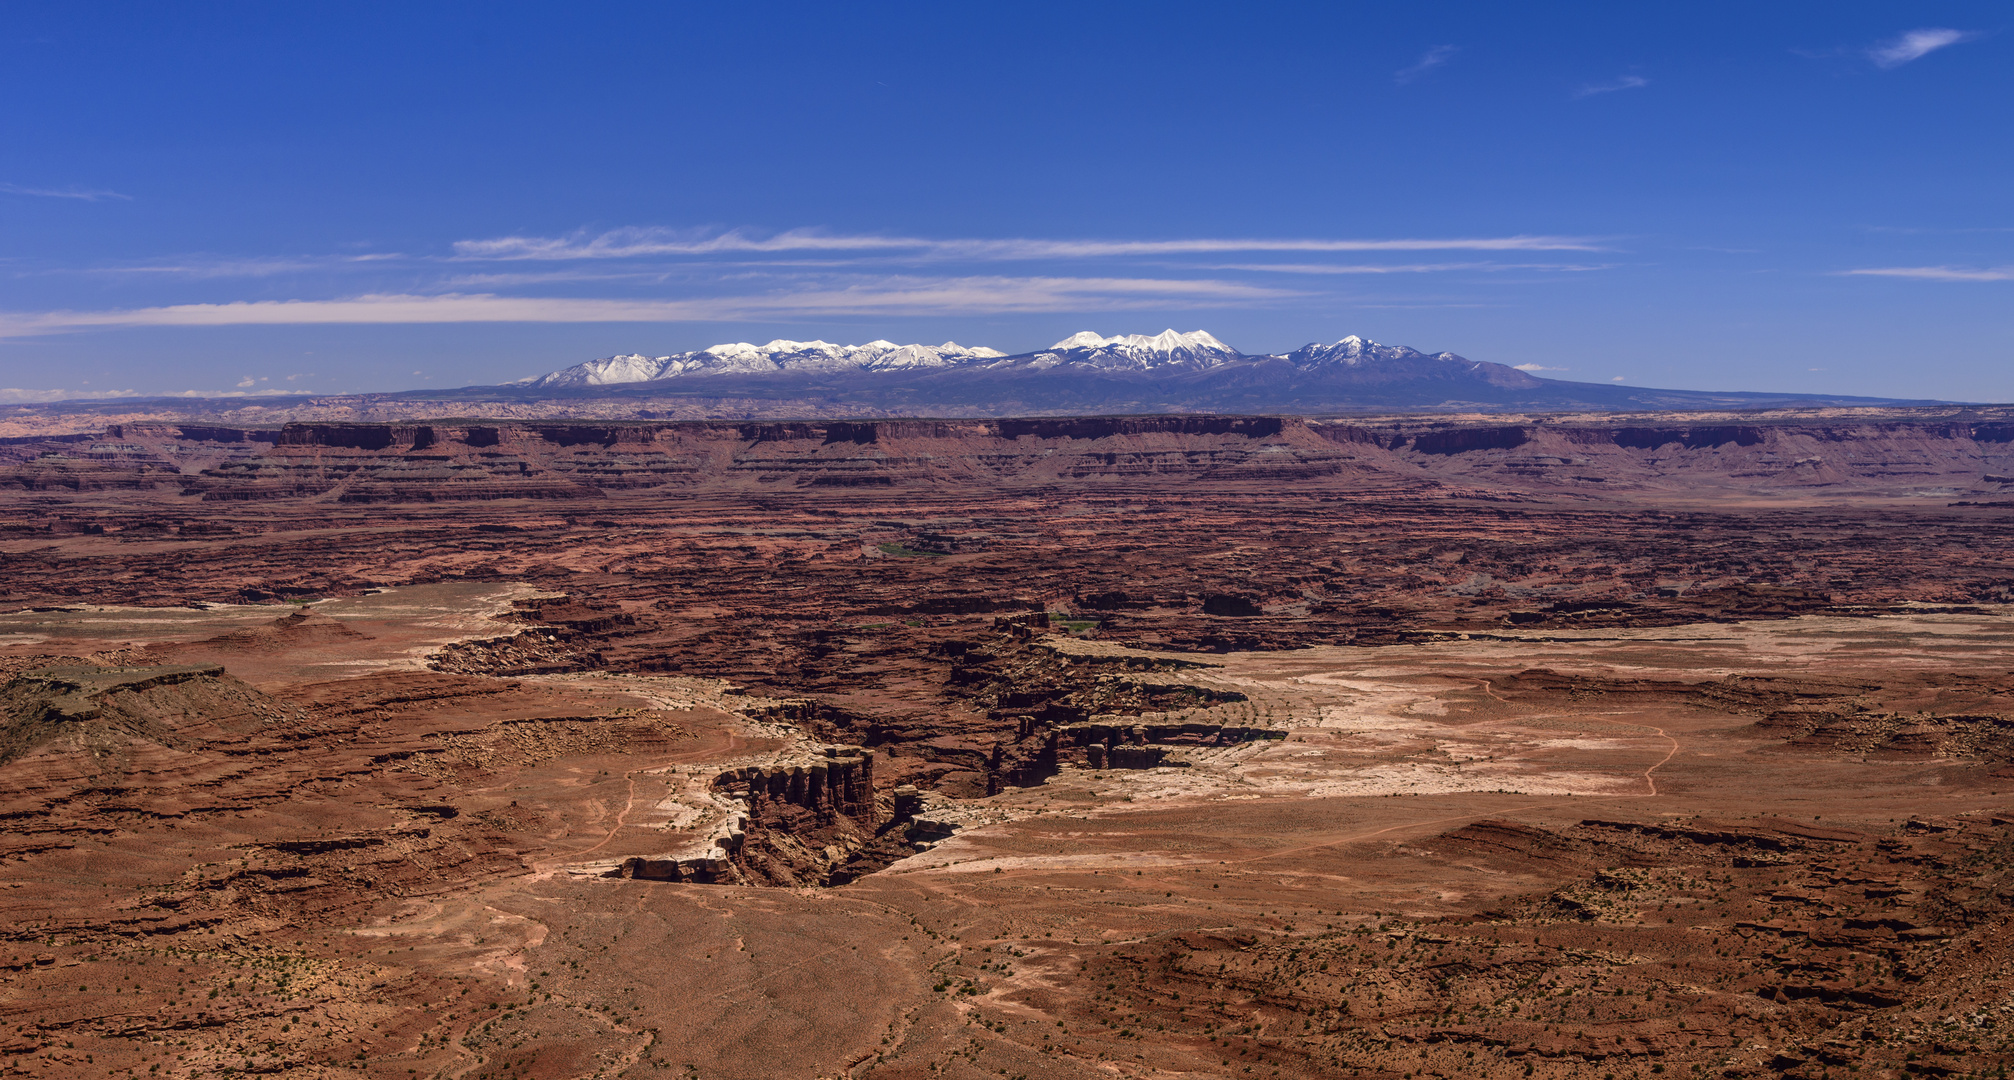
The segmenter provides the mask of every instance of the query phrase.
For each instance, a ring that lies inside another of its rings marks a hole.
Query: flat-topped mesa
[[[53,742],[62,754],[88,749],[85,759],[105,768],[122,768],[129,754],[145,743],[188,750],[217,738],[236,739],[288,718],[287,710],[214,664],[54,667],[27,671],[0,685],[0,765],[17,760]]]
[[[814,812],[827,821],[842,815],[871,828],[877,819],[873,783],[874,751],[856,746],[826,746],[815,758],[757,766],[749,766],[723,773],[715,781],[716,788],[746,799],[752,819],[763,822],[772,816],[768,811],[773,804],[786,804]]]
[[[45,715],[66,720],[80,720],[98,717],[103,696],[119,692],[137,692],[206,677],[223,676],[225,671],[220,664],[199,664],[138,666],[76,666],[43,668],[23,672],[4,687],[5,691],[43,697],[46,703]]]
[[[1521,495],[1656,499],[1674,491],[1722,492],[1731,483],[1760,496],[1883,490],[1907,498],[1942,497],[1961,507],[2005,502],[2014,477],[2014,425],[1998,407],[1983,410],[1857,410],[1825,415],[1623,417],[1613,414],[1508,421],[1410,416],[1342,421],[1283,415],[1170,414],[939,419],[756,421],[436,421],[394,424],[301,422],[274,430],[127,425],[113,435],[0,441],[0,487],[41,491],[179,490],[206,503],[309,502],[343,506],[527,500],[577,504],[639,493],[785,491],[850,499],[871,489],[1020,490],[1111,484],[1190,490],[1200,483],[1305,494],[1324,488],[1358,497],[1434,498]],[[1261,614],[1228,600],[1223,615]]]

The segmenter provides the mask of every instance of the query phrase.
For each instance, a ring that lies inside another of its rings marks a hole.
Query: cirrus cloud
[[[2014,280],[2014,266],[1983,268],[1970,268],[1947,266],[1916,266],[1912,267],[1885,267],[1852,269],[1838,272],[1839,276],[1869,276],[1959,282],[1974,282]]]
[[[591,235],[580,233],[558,237],[512,236],[455,242],[455,257],[465,260],[558,260],[690,256],[738,253],[822,252],[906,253],[934,258],[994,261],[1256,252],[1501,251],[1602,251],[1595,238],[1523,234],[1495,237],[1364,239],[1291,238],[1281,239],[1196,238],[1167,240],[1031,239],[934,239],[872,235],[835,235],[799,229],[761,237],[739,229],[709,234],[653,227],[628,227]]]
[[[1979,35],[1975,33],[1948,28],[1921,28],[1906,32],[1891,40],[1868,50],[1868,55],[1877,66],[1886,69],[1895,68],[1920,58],[1934,51],[1964,42]]]
[[[1635,75],[1623,75],[1613,81],[1606,83],[1584,85],[1574,93],[1574,97],[1582,98],[1649,86],[1650,81],[1646,78]]]
[[[35,197],[65,199],[92,202],[110,200],[131,201],[133,197],[115,191],[72,188],[57,189],[32,187],[8,183],[0,183],[0,193]]]
[[[1431,48],[1424,53],[1416,63],[1394,73],[1394,80],[1402,86],[1433,70],[1444,65],[1459,52],[1459,47],[1452,45],[1442,45]]]
[[[1612,269],[1614,264],[1549,263],[1455,262],[1451,263],[1337,264],[1309,263],[1249,263],[1208,265],[1205,269],[1294,274],[1333,275],[1367,274],[1372,275],[1454,272],[1463,271],[1494,272],[1521,271],[1552,272],[1588,272]]]
[[[1216,280],[1047,277],[964,277],[956,278],[886,278],[856,284],[752,295],[662,300],[507,296],[489,293],[373,294],[330,300],[239,301],[107,310],[0,313],[0,338],[128,327],[352,324],[705,322],[780,316],[872,314],[983,314],[1247,305],[1303,295],[1287,290]]]

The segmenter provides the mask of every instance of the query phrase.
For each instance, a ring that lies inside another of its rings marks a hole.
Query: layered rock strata
[[[830,820],[842,816],[871,827],[877,819],[873,785],[874,751],[852,746],[830,746],[823,748],[821,756],[804,761],[747,767],[720,775],[715,786],[746,799],[752,815],[760,817],[779,804],[800,808]]]
[[[161,750],[184,752],[200,748],[210,733],[240,735],[289,716],[282,706],[229,675],[217,664],[136,666],[66,666],[27,670],[0,687],[0,765],[40,751],[85,762],[86,771],[115,772],[131,767],[134,756]]]
[[[266,429],[208,424],[115,426],[101,434],[0,440],[0,483],[32,491],[177,491],[212,502],[302,499],[338,505],[455,503],[508,499],[574,502],[634,491],[775,487],[843,492],[892,487],[1023,487],[1056,484],[1258,483],[1404,494],[1456,493],[1471,489],[1574,493],[1601,498],[1733,486],[1756,492],[1941,492],[1970,505],[2005,500],[2014,470],[2014,414],[1992,409],[1839,409],[1705,415],[1546,417],[1486,421],[1409,417],[1338,421],[1295,417],[1194,415],[1019,419],[744,422],[299,423]]]
[[[1183,767],[1189,764],[1176,753],[1183,748],[1224,747],[1255,741],[1284,739],[1289,732],[1282,728],[1191,723],[1128,724],[1116,721],[1094,721],[1063,726],[1052,733],[1054,759],[1080,761],[1084,767],[1094,769],[1140,769],[1166,766]]]
[[[882,816],[877,806],[873,782],[874,751],[852,746],[828,746],[781,760],[731,769],[716,776],[711,786],[717,801],[726,811],[713,831],[687,853],[661,858],[638,857],[627,859],[614,871],[615,876],[632,879],[700,883],[772,883],[823,882],[874,838]]]

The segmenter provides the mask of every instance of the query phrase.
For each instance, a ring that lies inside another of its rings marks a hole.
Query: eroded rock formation
[[[118,773],[134,767],[133,757],[151,752],[199,750],[211,734],[241,735],[291,718],[289,711],[213,664],[134,666],[69,666],[34,669],[17,675],[0,688],[0,765],[37,753],[68,759],[93,771]]]
[[[345,505],[526,499],[567,503],[640,490],[712,490],[767,486],[837,491],[942,485],[1019,488],[1064,483],[1253,483],[1413,494],[1485,488],[1614,498],[1735,485],[1751,491],[1920,491],[1928,484],[1976,502],[2004,494],[2014,466],[2014,422],[2002,410],[1831,409],[1694,417],[1581,417],[1475,421],[1411,417],[1332,421],[1285,417],[1163,416],[935,421],[723,422],[294,423],[271,429],[197,424],[118,425],[102,434],[0,440],[0,482],[35,491],[143,491],[161,488],[220,502],[302,499]]]
[[[429,1075],[1108,1075],[1115,1065],[1172,1075],[1583,1077],[1605,1075],[1971,1075],[2008,1057],[2007,717],[2014,714],[2002,604],[2014,598],[2006,442],[1985,417],[1805,417],[1043,421],[709,425],[450,422],[295,432],[176,428],[0,447],[2,671],[13,758],[0,765],[0,997],[13,1003],[5,1057],[32,1075],[195,1077],[293,1069]],[[603,880],[631,877],[843,888],[722,891]],[[95,690],[55,668],[155,673]]]
[[[693,854],[664,858],[635,857],[624,861],[615,875],[639,880],[710,883],[751,883],[780,885],[841,883],[905,853],[896,837],[879,843],[889,816],[877,799],[874,786],[874,751],[852,746],[826,746],[779,760],[739,767],[719,774],[711,786],[731,809]]]
[[[773,812],[779,804],[807,811],[828,821],[842,816],[871,827],[877,820],[873,782],[874,751],[861,748],[832,746],[823,748],[822,756],[803,762],[752,766],[720,775],[715,785],[745,799],[757,819]]]

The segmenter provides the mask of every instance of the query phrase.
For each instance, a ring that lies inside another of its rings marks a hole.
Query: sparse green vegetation
[[[1082,618],[1077,617],[1068,612],[1050,612],[1049,616],[1053,624],[1060,625],[1069,633],[1082,633],[1099,625],[1099,620]]]
[[[916,557],[943,557],[944,553],[912,549],[901,543],[892,541],[877,544],[877,549],[886,555],[905,558]]]

